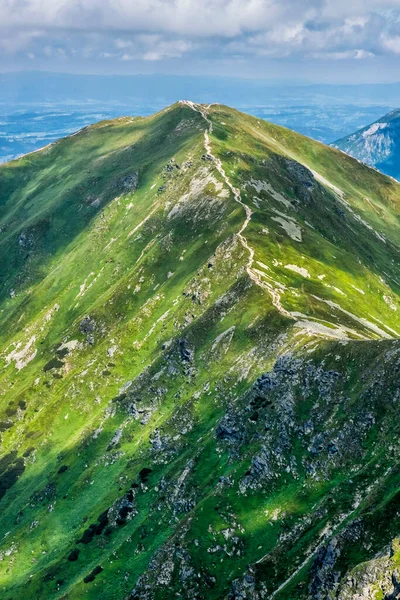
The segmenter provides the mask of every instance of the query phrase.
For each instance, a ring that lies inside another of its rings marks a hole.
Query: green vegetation
[[[330,567],[344,577],[386,550],[398,533],[398,419],[400,352],[400,254],[399,235],[400,185],[333,149],[276,126],[219,105],[203,107],[180,102],[151,117],[101,122],[49,147],[0,167],[0,338],[0,597],[5,599],[116,600],[182,598],[317,598],[315,573],[324,573],[325,594],[331,593],[329,569],[323,551],[330,543],[341,549]],[[371,582],[380,599],[391,587],[391,579]]]

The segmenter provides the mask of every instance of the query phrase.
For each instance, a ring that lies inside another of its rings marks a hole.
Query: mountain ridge
[[[396,109],[388,113],[373,123],[344,138],[337,140],[332,146],[341,150],[363,162],[373,167],[387,175],[399,180],[400,176],[398,140],[399,135],[398,132],[400,120],[400,109]]]
[[[399,359],[399,184],[337,151],[222,105],[201,105],[179,102],[150,117],[99,123],[46,149],[0,167],[0,319],[1,325],[0,402],[3,455],[0,459],[0,589],[6,598],[39,598],[154,599],[181,596],[189,598],[321,598],[344,590],[347,574],[396,543],[398,478],[396,439]],[[374,584],[390,593],[390,581],[378,574]]]

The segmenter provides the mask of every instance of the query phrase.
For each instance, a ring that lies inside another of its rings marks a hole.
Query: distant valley
[[[189,97],[200,103],[218,102],[291,129],[314,139],[328,144],[349,135],[381,117],[400,104],[400,84],[383,85],[341,86],[292,84],[287,85],[259,80],[230,78],[148,75],[123,76],[75,75],[70,74],[37,72],[0,73],[0,164],[23,154],[39,149],[54,141],[104,119],[112,119],[123,116],[148,116],[181,98]]]
[[[0,164],[12,160],[22,155],[39,149],[86,126],[105,119],[112,119],[123,116],[147,116],[162,108],[162,104],[124,104],[92,102],[81,104],[68,104],[62,107],[48,103],[11,105],[7,104],[0,105]],[[248,105],[236,107],[255,116],[286,127],[324,143],[330,143],[364,126],[388,110],[386,106],[374,106],[360,107],[352,105],[297,105],[260,105],[253,106]]]

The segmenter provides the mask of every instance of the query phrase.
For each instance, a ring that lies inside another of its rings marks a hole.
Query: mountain
[[[399,453],[400,287],[399,232],[400,184],[335,149],[227,107],[181,101],[152,116],[105,121],[0,167],[0,430],[0,591],[4,599],[120,600],[181,598],[250,599],[395,598],[399,565],[400,487]]]
[[[89,104],[75,105],[73,111],[69,102],[64,107],[59,103],[50,107],[47,103],[26,105],[26,103],[5,105],[0,109],[0,120],[2,127],[0,133],[0,163],[8,162],[25,154],[39,149],[100,120],[114,119],[133,111],[136,116],[147,116],[166,106],[152,106],[148,103],[133,106],[129,102],[125,107],[111,102],[107,105],[103,103],[98,104],[94,101]],[[340,106],[336,105],[284,107],[278,101],[279,109],[269,106],[246,106],[246,111],[253,115],[286,127],[325,143],[329,143],[349,133],[386,112],[387,107],[371,106],[361,108],[350,105]]]
[[[355,86],[310,85],[305,86],[252,79],[165,75],[139,75],[129,76],[107,75],[84,75],[34,71],[28,72],[0,73],[0,163],[7,162],[24,154],[38,149],[99,120],[112,119],[128,114],[148,116],[180,97],[190,96],[195,101],[205,103],[216,101],[230,105],[328,144],[351,133],[389,110],[400,103],[400,84]]]
[[[400,180],[400,109],[393,111],[371,124],[350,135],[335,142],[333,146],[392,177]]]

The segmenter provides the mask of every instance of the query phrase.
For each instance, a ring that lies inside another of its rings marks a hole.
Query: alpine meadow
[[[142,600],[174,598],[311,600],[395,599],[400,591],[400,470],[399,466],[400,340],[400,184],[333,148],[223,105],[181,101],[151,116],[104,121],[0,167],[0,411],[0,593],[1,599]]]

